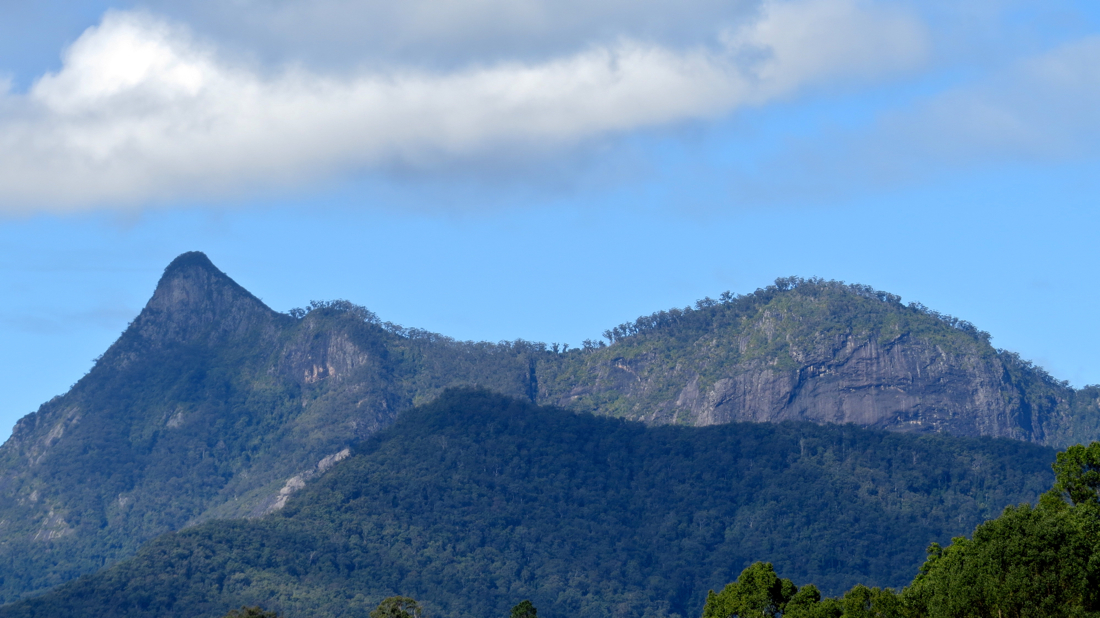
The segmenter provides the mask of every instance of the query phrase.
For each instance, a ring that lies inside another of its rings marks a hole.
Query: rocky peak
[[[243,334],[255,328],[278,320],[281,314],[275,312],[213,265],[207,256],[200,252],[188,252],[179,256],[167,266],[150,300],[131,326],[132,331],[153,345],[200,340],[222,340]]]

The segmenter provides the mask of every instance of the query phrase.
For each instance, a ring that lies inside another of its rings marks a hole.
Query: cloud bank
[[[804,88],[841,79],[870,79],[917,67],[928,53],[924,26],[911,15],[849,0],[790,0],[766,2],[741,21],[719,24],[710,35],[687,44],[666,39],[625,36],[536,59],[501,59],[433,69],[413,63],[327,71],[303,63],[273,70],[237,60],[222,45],[197,37],[182,23],[142,12],[109,12],[65,51],[61,70],[40,77],[27,92],[0,95],[0,205],[9,212],[72,209],[231,194],[251,187],[291,184],[352,171],[398,165],[424,169],[496,151],[553,151],[605,136],[687,120],[720,116],[740,108],[788,97]]]

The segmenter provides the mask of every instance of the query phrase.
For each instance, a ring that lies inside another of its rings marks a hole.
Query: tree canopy
[[[370,612],[370,618],[421,618],[422,612],[420,604],[415,600],[409,597],[399,596],[386,597],[381,601],[377,608]]]
[[[791,581],[778,577],[770,563],[754,563],[719,593],[709,592],[702,618],[842,618],[1079,618],[1100,616],[1100,473],[1100,443],[1094,442],[1088,446],[1076,445],[1059,454],[1053,466],[1057,479],[1035,507],[1029,504],[1007,507],[1001,515],[976,527],[971,538],[955,537],[947,548],[932,542],[926,560],[911,583],[899,591],[857,585],[841,597],[822,599],[814,585],[797,588]]]

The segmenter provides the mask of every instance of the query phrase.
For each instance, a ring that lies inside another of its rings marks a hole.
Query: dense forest
[[[957,537],[947,549],[934,542],[928,547],[928,558],[910,585],[901,590],[856,585],[841,596],[824,599],[815,584],[797,586],[789,579],[780,578],[771,563],[755,562],[718,593],[709,590],[701,618],[904,618],[1005,617],[1068,618],[1100,615],[1100,441],[1087,447],[1078,444],[1057,455],[1055,486],[1043,495],[1035,508],[1028,504],[1007,507],[1001,516],[978,526],[971,538]],[[424,614],[418,601],[408,597],[385,597],[370,614],[370,618],[421,618]],[[278,613],[255,606],[230,611],[224,618],[281,618]],[[537,618],[537,608],[528,599],[513,606],[508,618]]]
[[[1014,504],[1033,502],[1051,483],[1052,449],[1003,439],[902,434],[843,426],[741,423],[707,427],[647,426],[625,420],[581,414],[476,390],[451,390],[435,401],[404,413],[394,425],[354,446],[353,454],[292,496],[284,508],[259,519],[213,521],[148,542],[133,558],[38,597],[0,607],[1,617],[88,616],[221,616],[234,607],[260,605],[289,617],[367,616],[385,596],[406,595],[421,601],[427,616],[505,616],[516,603],[529,598],[543,616],[698,616],[710,589],[719,589],[756,561],[765,560],[794,581],[815,583],[826,594],[839,594],[857,584],[901,587],[917,573],[930,541],[944,543]]]

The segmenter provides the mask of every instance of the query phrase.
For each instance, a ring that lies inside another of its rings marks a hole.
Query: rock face
[[[152,297],[132,325],[132,333],[155,345],[162,346],[172,343],[194,342],[202,337],[210,346],[253,333],[257,327],[270,331],[277,325],[286,325],[290,320],[288,316],[274,312],[218,269],[201,252],[189,252],[178,257],[168,266]]]
[[[1099,437],[1096,387],[1075,391],[1012,354],[992,349],[988,336],[966,323],[914,306],[903,306],[892,296],[831,282],[805,282],[789,290],[771,289],[717,305],[646,320],[665,323],[657,328],[632,328],[633,333],[561,365],[544,379],[540,399],[576,409],[631,418],[654,424],[677,423],[708,425],[741,421],[763,422],[806,421],[818,423],[849,423],[890,430],[1004,437],[1057,446]]]
[[[908,431],[938,431],[963,436],[998,436],[1042,442],[1044,436],[1019,420],[1001,395],[1003,369],[993,360],[945,354],[936,348],[912,342],[849,341],[829,358],[817,358],[796,369],[781,370],[757,361],[727,369],[720,378],[705,383],[700,373],[691,373],[673,401],[655,407],[646,420],[653,422],[680,420],[699,426],[743,421],[760,422],[803,421],[840,424],[851,423],[863,426]],[[638,380],[636,387],[627,390],[627,397],[654,387]],[[649,373],[643,365],[634,371]]]
[[[1010,354],[993,350],[987,336],[969,325],[869,289],[830,282],[790,280],[746,296],[700,303],[695,309],[661,312],[608,332],[610,344],[563,351],[521,341],[498,344],[458,342],[436,334],[381,323],[371,312],[343,301],[317,304],[292,316],[274,312],[216,268],[202,253],[186,253],[171,263],[141,314],[74,388],[21,420],[0,450],[0,602],[6,602],[74,578],[134,552],[143,540],[215,517],[249,517],[265,513],[324,470],[333,455],[392,423],[401,410],[428,402],[450,386],[479,386],[510,396],[649,423],[710,425],[735,421],[846,423],[896,430],[1009,437],[1054,446],[1100,437],[1100,391],[1090,387],[1077,392]]]

